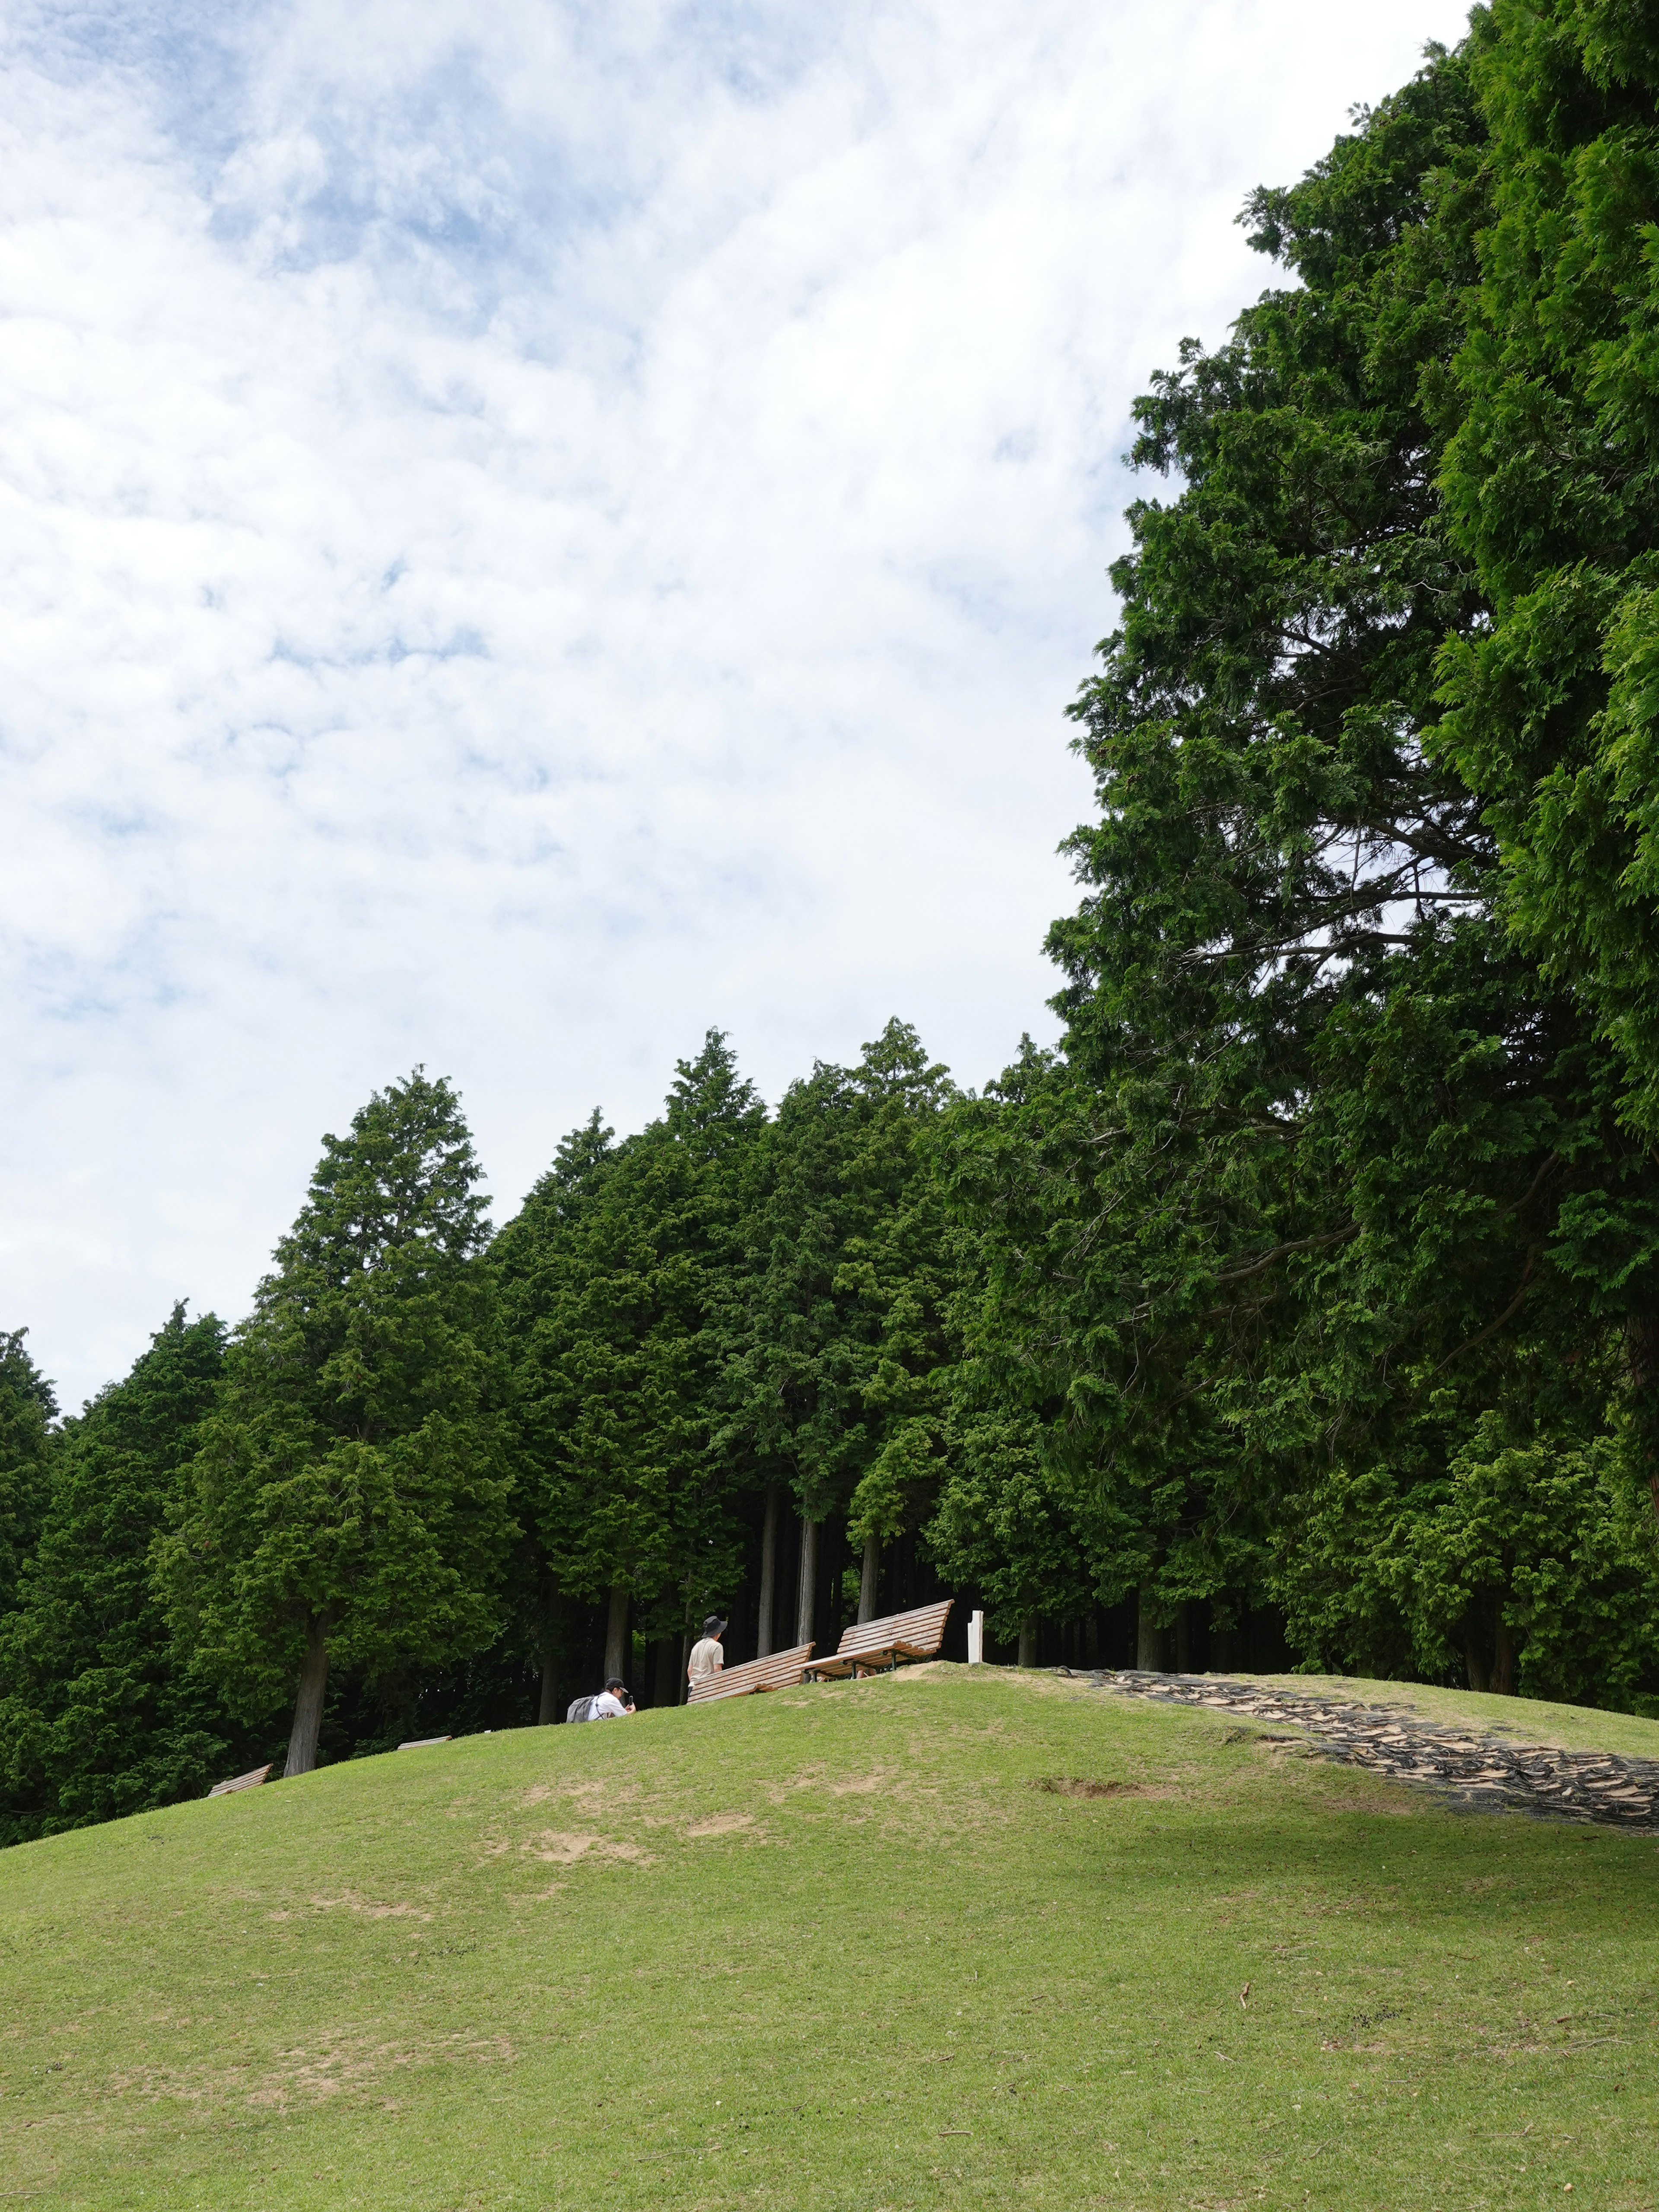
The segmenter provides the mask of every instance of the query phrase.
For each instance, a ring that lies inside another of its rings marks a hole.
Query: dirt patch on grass
[[[1032,1785],[1041,1791],[1072,1798],[1086,1799],[1125,1798],[1167,1798],[1175,1794],[1170,1788],[1116,1779],[1095,1779],[1067,1776],[1052,1776],[1037,1778]]]
[[[544,1863],[569,1866],[582,1859],[616,1860],[639,1865],[652,1864],[650,1854],[635,1844],[590,1832],[544,1831],[520,1841],[519,1850]]]
[[[724,1813],[707,1817],[690,1825],[684,1832],[687,1838],[704,1838],[751,1831],[756,1826],[754,1815],[745,1813]]]
[[[837,1772],[816,1761],[771,1783],[765,1793],[769,1805],[835,1830],[854,1825],[871,1835],[939,1847],[1006,1823],[1012,1816],[1003,1794],[978,1778],[963,1778],[947,1790],[930,1775],[934,1741],[926,1734],[908,1745],[908,1758],[855,1773]]]
[[[576,1805],[586,1817],[594,1817],[601,1808],[607,1809],[635,1804],[641,1795],[638,1787],[610,1780],[566,1780],[538,1782],[527,1787],[519,1802],[527,1808],[556,1797],[568,1799]]]
[[[445,2063],[510,2064],[519,2055],[507,2036],[457,2033],[415,2043],[396,2043],[362,2038],[331,2038],[315,2045],[293,2048],[273,2054],[258,2070],[239,2066],[149,2067],[118,2072],[109,2078],[110,2094],[147,2103],[182,2103],[222,2106],[240,2100],[261,2109],[315,2106],[353,2092],[375,2091],[392,2073]]]
[[[511,2064],[518,2055],[507,2036],[474,2036],[458,2033],[416,2045],[371,2044],[367,2041],[334,2043],[314,2051],[295,2050],[278,2054],[276,2065],[267,2069],[260,2083],[248,2093],[247,2101],[255,2106],[283,2108],[290,2103],[317,2104],[349,2093],[374,2090],[394,2071],[447,2063],[485,2065]]]
[[[407,1903],[377,1903],[348,1893],[337,1897],[313,1896],[308,1901],[313,1908],[324,1911],[344,1910],[373,1919],[382,1919],[393,1917],[413,1918],[430,1923],[434,1916],[430,1911]],[[272,1913],[269,1917],[289,1917]]]

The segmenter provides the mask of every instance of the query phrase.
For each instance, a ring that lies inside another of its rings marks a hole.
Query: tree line
[[[717,1032],[678,1070],[659,1120],[619,1143],[598,1115],[566,1138],[518,1215],[492,1234],[457,1096],[421,1072],[374,1096],[324,1157],[249,1316],[234,1329],[177,1308],[129,1376],[64,1420],[20,1334],[0,1338],[0,1834],[15,1838],[185,1796],[256,1755],[306,1766],[416,1734],[555,1717],[562,1698],[612,1670],[668,1701],[701,1613],[729,1609],[738,1656],[945,1589],[981,1605],[1006,1656],[1189,1665],[1282,1662],[1642,1708],[1659,1690],[1659,30],[1626,0],[1498,0],[1292,185],[1254,193],[1243,219],[1280,276],[1213,350],[1190,341],[1137,405],[1133,463],[1150,480],[1112,576],[1121,615],[1073,709],[1097,805],[1070,843],[1081,896],[1050,934],[1064,1036],[964,1093],[896,1022],[850,1067],[817,1066],[769,1112]]]

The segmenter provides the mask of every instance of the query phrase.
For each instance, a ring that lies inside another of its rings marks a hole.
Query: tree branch
[[[1503,1312],[1474,1335],[1453,1349],[1431,1373],[1429,1379],[1431,1383],[1455,1360],[1477,1347],[1505,1326],[1517,1311],[1528,1294],[1535,1272],[1539,1248],[1534,1247],[1529,1249],[1518,1286],[1513,1297]]]

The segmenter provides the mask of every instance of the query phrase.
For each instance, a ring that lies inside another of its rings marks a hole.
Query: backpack
[[[577,1698],[568,1707],[566,1717],[568,1723],[586,1722],[592,1719],[593,1707],[597,1700],[597,1693]]]

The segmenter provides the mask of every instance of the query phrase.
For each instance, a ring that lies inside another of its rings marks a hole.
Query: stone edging
[[[1079,1672],[1060,1668],[1060,1677],[1166,1703],[1231,1714],[1268,1729],[1277,1725],[1301,1732],[1311,1753],[1354,1765],[1431,1791],[1443,1802],[1466,1812],[1517,1810],[1539,1817],[1613,1826],[1638,1834],[1659,1834],[1659,1761],[1521,1743],[1492,1733],[1437,1723],[1395,1710],[1278,1690],[1221,1677],[1153,1674],[1139,1670]]]

